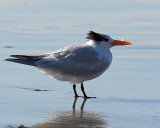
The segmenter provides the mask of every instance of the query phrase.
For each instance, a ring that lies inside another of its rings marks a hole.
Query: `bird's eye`
[[[109,39],[107,38],[102,39],[107,42],[108,42]]]

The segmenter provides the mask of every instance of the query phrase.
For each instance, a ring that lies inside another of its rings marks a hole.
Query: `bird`
[[[39,69],[41,72],[46,74],[60,81],[65,81],[70,83],[73,85],[73,89],[75,97],[81,97],[77,94],[76,87],[77,84],[81,84],[81,89],[84,98],[97,98],[95,97],[90,97],[86,95],[83,82],[94,79],[98,77],[104,73],[109,67],[111,65],[112,59],[112,54],[110,50],[112,47],[120,45],[132,45],[132,43],[127,41],[121,40],[115,40],[110,37],[110,36],[92,31],[87,32],[86,43],[80,44],[70,45],[53,52],[40,55],[10,55],[10,58],[4,60],[17,63],[33,66]]]

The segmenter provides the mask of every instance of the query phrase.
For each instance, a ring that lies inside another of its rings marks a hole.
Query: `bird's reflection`
[[[78,97],[75,97],[72,108],[73,108],[73,111],[75,111],[76,104]],[[87,100],[87,98],[84,98],[83,102],[81,106],[81,111],[83,111],[85,103]]]
[[[55,112],[53,116],[49,121],[42,123],[41,123],[37,125],[32,127],[33,128],[81,128],[85,127],[90,128],[98,128],[96,127],[102,128],[106,128],[106,124],[103,118],[103,117],[104,116],[99,113],[89,111],[84,111],[84,107],[87,100],[85,97],[80,108],[80,110],[76,110],[76,103],[78,99],[79,98],[75,98],[73,104],[72,109],[74,110],[68,111],[61,111]]]

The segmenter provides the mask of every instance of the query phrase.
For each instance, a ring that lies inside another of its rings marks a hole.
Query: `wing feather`
[[[56,52],[50,54],[50,56],[44,58],[36,62],[37,66],[43,68],[43,72],[50,72],[50,76],[52,74],[51,71],[52,71],[55,73],[65,74],[75,76],[89,75],[95,73],[102,71],[106,68],[107,68],[104,64],[104,60],[100,59],[99,56],[98,52],[93,48],[85,45],[75,45],[73,46],[69,46],[62,49]]]

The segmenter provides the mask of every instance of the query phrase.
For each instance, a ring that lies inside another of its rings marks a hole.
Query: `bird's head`
[[[114,46],[121,45],[131,45],[133,44],[127,41],[119,40],[115,40],[113,39],[109,36],[104,34],[100,34],[93,31],[89,31],[88,35],[87,33],[88,37],[87,35],[88,42],[89,41],[96,43],[96,45],[101,45],[99,46],[110,48]]]

